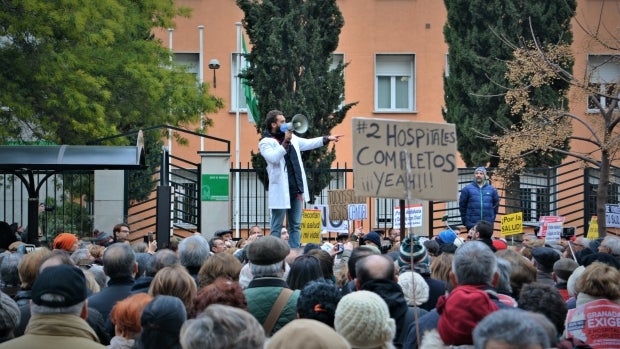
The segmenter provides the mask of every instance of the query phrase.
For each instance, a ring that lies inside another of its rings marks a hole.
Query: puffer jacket
[[[480,188],[474,180],[462,189],[459,200],[459,207],[462,221],[468,230],[475,225],[478,221],[483,220],[487,221],[493,225],[494,220],[499,208],[499,196],[497,190],[487,182]]]

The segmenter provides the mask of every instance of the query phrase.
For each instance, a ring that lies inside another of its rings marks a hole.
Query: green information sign
[[[229,174],[203,174],[202,177],[201,200],[204,201],[229,201]]]

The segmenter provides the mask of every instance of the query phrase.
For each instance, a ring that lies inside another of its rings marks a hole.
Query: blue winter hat
[[[486,174],[487,171],[485,167],[481,166],[479,167],[477,167],[474,172],[474,173],[480,171]]]
[[[380,235],[376,232],[374,231],[369,232],[365,237],[364,235],[364,241],[369,241],[373,243],[378,247],[382,246],[381,245],[381,239]]]
[[[455,232],[451,230],[444,230],[439,233],[436,239],[440,244],[444,243],[453,244],[457,237]]]

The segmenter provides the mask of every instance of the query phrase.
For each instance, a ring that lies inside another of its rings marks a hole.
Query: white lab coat
[[[290,209],[290,199],[287,168],[284,157],[287,151],[275,138],[266,137],[260,140],[259,145],[260,154],[264,157],[267,163],[267,170],[269,181],[269,188],[268,195],[269,209]],[[323,146],[323,137],[318,137],[310,139],[300,138],[293,134],[291,142],[294,148],[300,164],[303,183],[303,197],[305,202],[309,202],[310,198],[308,191],[306,175],[301,156],[301,151],[311,150]]]

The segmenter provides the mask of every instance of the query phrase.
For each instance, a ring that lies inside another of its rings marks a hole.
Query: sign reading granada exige
[[[456,153],[456,133],[454,124],[416,122],[368,118],[353,118],[353,162],[355,195],[363,196],[406,199],[447,200],[456,200],[458,189],[458,173]]]

